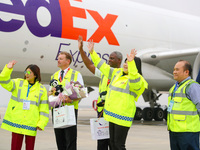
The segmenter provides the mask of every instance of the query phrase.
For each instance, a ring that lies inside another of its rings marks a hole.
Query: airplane
[[[18,61],[11,78],[19,77],[23,77],[23,71],[29,63],[36,64],[40,67],[42,75],[42,83],[49,85],[50,77],[57,69],[57,58],[60,51],[68,51],[73,56],[72,68],[81,72],[86,86],[98,86],[99,80],[85,67],[78,50],[78,44],[77,40],[79,35],[83,36],[85,53],[90,57],[86,45],[87,41],[92,40],[95,42],[95,49],[101,58],[107,62],[111,52],[116,51],[122,52],[124,59],[131,49],[136,48],[138,52],[137,56],[141,58],[142,64],[142,74],[149,85],[148,89],[144,92],[143,97],[144,101],[149,102],[150,107],[142,109],[138,107],[135,118],[147,120],[162,120],[166,113],[157,102],[162,94],[167,92],[174,83],[173,76],[173,68],[175,63],[180,59],[188,60],[193,66],[193,78],[195,79],[198,73],[200,66],[200,34],[199,30],[200,24],[200,15],[193,10],[199,10],[192,1],[188,2],[193,7],[188,11],[187,2],[182,2],[185,9],[177,9],[180,1],[176,0],[170,0],[166,1],[152,0],[147,2],[143,0],[100,0],[96,1],[92,0],[0,0],[0,32],[1,42],[0,69],[2,70],[5,64],[14,59]]]

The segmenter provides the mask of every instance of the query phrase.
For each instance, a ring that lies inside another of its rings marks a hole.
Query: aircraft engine
[[[192,75],[194,80],[196,80],[196,78],[198,75],[200,67],[200,52],[199,52],[195,59],[193,66],[193,74]]]

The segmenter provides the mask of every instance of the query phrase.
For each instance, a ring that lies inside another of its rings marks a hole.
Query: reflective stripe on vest
[[[21,102],[21,101],[20,97],[23,84],[23,83],[22,79],[20,82],[18,91],[17,96],[17,101],[20,102]],[[22,101],[23,103],[23,100]]]
[[[104,62],[102,59],[97,66],[98,70],[103,64]]]
[[[127,84],[125,89],[120,88],[118,87],[112,86],[112,83],[117,75],[118,74],[122,71],[120,70],[118,71],[117,71],[113,78],[111,83],[110,84],[109,88],[112,90],[127,94],[129,94],[135,97],[136,99],[137,95],[136,93],[129,90],[130,88],[129,84]],[[139,79],[138,83],[140,81]],[[138,80],[137,78],[136,80]]]
[[[12,99],[18,102],[22,102],[23,104],[24,99],[20,99],[20,97],[22,89],[21,89],[23,85],[23,81],[20,81],[19,89],[17,94],[18,96],[19,97],[12,96],[14,95],[11,95],[11,99]],[[44,100],[40,103],[41,97],[43,93],[42,92],[44,91],[40,90],[39,99],[38,98],[38,103],[35,102],[37,101],[30,101],[30,104],[38,106],[40,105],[38,104],[48,104],[48,100]],[[40,88],[43,88],[42,84],[41,86],[40,84]]]
[[[13,87],[10,92],[12,92],[16,89],[15,84],[16,83],[12,80],[10,79],[6,81],[0,81],[1,84],[7,84],[12,81],[13,83]]]
[[[12,87],[11,92],[13,92],[16,88],[16,86],[14,80],[12,80],[13,84],[13,89]]]
[[[1,84],[7,84],[12,80],[10,79],[6,81],[0,81]]]
[[[197,115],[199,113],[196,111],[182,111],[172,110],[170,114],[174,114],[183,115]]]
[[[100,80],[99,91],[99,95],[100,95],[102,91],[101,88],[103,83],[104,75],[105,74],[103,74]]]
[[[168,130],[175,132],[199,132],[200,130],[200,122],[198,112],[195,105],[191,100],[187,98],[186,93],[186,89],[190,84],[195,83],[195,81],[191,79],[190,79],[179,86],[174,95],[174,90],[175,86],[172,87],[169,92],[168,103],[168,105],[173,98],[174,104],[171,111],[172,112],[168,112],[168,118],[167,120]]]
[[[183,90],[184,90],[184,88],[188,86],[192,81],[193,80],[190,81],[183,87],[182,88],[180,92],[181,93],[175,93],[175,97],[178,97],[187,98],[186,95]],[[171,98],[173,93],[172,89],[171,88],[169,95],[170,96],[171,94]]]
[[[135,83],[140,82],[141,78],[139,76],[139,78],[132,80],[133,79],[129,79],[130,81],[130,83]]]
[[[111,79],[114,69],[115,68],[110,67],[108,79]],[[99,70],[102,65],[103,65],[104,61],[102,59],[97,66],[97,67]]]
[[[173,110],[169,113],[171,114],[184,115],[196,115],[199,113],[196,111],[181,111]],[[186,87],[193,81],[189,81],[183,88],[182,86],[180,93],[175,93],[175,97],[187,98],[186,95],[183,90],[186,88],[184,87]]]
[[[118,119],[126,121],[132,121],[133,119],[133,117],[130,117],[119,115],[115,113],[108,111],[105,109],[104,110],[105,114]]]
[[[109,73],[108,79],[111,79],[114,69],[115,68],[110,68]]]
[[[42,115],[46,117],[49,117],[49,114],[42,112],[40,112],[40,115]]]
[[[75,71],[73,69],[71,77],[71,81],[74,81],[75,75]]]
[[[44,93],[42,92],[44,91],[40,90],[39,97],[38,101],[37,106],[39,106],[42,94]],[[42,87],[44,86],[40,85],[40,89],[44,88]]]
[[[28,125],[23,125],[11,122],[5,119],[3,119],[3,123],[4,123],[17,128],[27,129],[28,130],[35,131],[38,129],[36,127],[26,126]]]

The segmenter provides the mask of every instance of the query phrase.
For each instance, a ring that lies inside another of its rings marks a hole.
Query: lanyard
[[[107,85],[107,87],[110,83],[110,80],[108,78]]]
[[[173,93],[172,98],[176,97],[175,96],[175,93],[178,88],[177,85],[178,87],[178,83],[176,83]]]
[[[64,78],[67,73],[70,69],[69,67],[66,72],[65,74],[64,72],[63,78]],[[60,78],[59,79],[61,83],[63,79],[61,78],[61,71],[60,73]]]
[[[28,84],[27,97],[26,95],[27,99],[29,94],[30,90],[30,88],[34,85],[29,86],[31,85]]]

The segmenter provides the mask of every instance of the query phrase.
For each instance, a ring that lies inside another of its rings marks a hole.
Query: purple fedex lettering
[[[109,56],[110,55],[106,53],[102,55],[102,59],[106,61],[107,64],[108,62]]]
[[[11,1],[13,5],[4,4],[0,3],[0,11],[12,13],[22,15],[24,15],[24,6],[22,2],[20,1],[22,0],[11,0]],[[0,31],[8,32],[12,32],[18,30],[23,25],[24,21],[17,20],[15,19],[11,19],[11,20],[7,22],[2,20],[1,18],[0,20]]]
[[[72,54],[72,61],[75,62],[75,59],[74,58],[76,53],[78,53],[78,50],[77,52],[76,50],[74,54],[71,49],[70,52],[71,56]],[[80,54],[78,54],[78,55],[79,55]]]
[[[58,60],[58,56],[61,51],[65,51],[70,53],[72,57],[72,62],[74,62],[70,64],[76,67],[78,63],[79,64],[83,63],[82,59],[80,55],[80,52],[78,50],[74,51],[71,50],[69,46],[72,44],[70,44],[60,43],[59,49],[58,50],[57,55],[55,59],[56,60]],[[101,59],[106,61],[106,63],[108,62],[109,54],[105,53],[104,54],[98,53],[97,53]],[[85,52],[88,57],[89,59],[90,57],[90,53]]]
[[[54,36],[57,37],[61,37],[62,27],[62,23],[60,7],[59,2],[58,0],[49,0],[49,4],[46,0],[28,0],[25,6],[26,9],[25,14],[25,19],[28,27],[31,32],[35,35],[39,37],[44,37],[48,35]],[[51,16],[51,21],[49,25],[45,27],[41,26],[38,21],[37,16],[37,11],[40,6],[41,8],[41,6],[45,7],[50,12]]]
[[[61,37],[62,27],[62,21],[61,16],[60,5],[58,0],[49,0],[49,4],[46,0],[28,0],[24,6],[21,0],[11,0],[11,1],[13,5],[4,4],[0,3],[0,11],[16,14],[22,15],[26,18],[25,19],[27,26],[29,29],[35,36],[42,37],[49,35],[56,37]],[[8,32],[12,32],[18,30],[23,25],[24,21],[18,20],[13,19],[7,22],[0,19],[0,31]],[[51,15],[51,21],[49,25],[45,27],[41,26],[38,21],[37,16],[37,11],[40,7],[44,7],[48,10]]]

